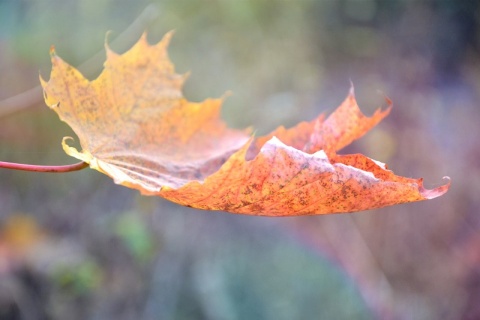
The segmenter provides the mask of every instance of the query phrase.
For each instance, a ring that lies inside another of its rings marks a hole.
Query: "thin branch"
[[[17,163],[5,162],[0,161],[0,168],[15,170],[29,171],[34,172],[62,173],[77,171],[81,170],[89,166],[89,164],[85,162],[81,162],[69,165],[51,166],[38,165],[24,164]]]
[[[40,85],[37,86],[19,94],[8,98],[0,102],[0,118],[5,117],[31,107],[39,105],[43,101],[42,89]],[[158,7],[152,4],[147,6],[131,24],[111,42],[113,44],[125,42],[126,39],[132,38],[132,34],[138,34],[142,32],[148,24],[158,17],[159,13]],[[79,66],[80,69],[93,69],[94,66],[97,66],[104,56],[104,51],[102,50],[86,61]]]
[[[0,117],[6,116],[17,112],[40,103],[42,99],[42,91],[41,86],[37,86],[17,95],[8,98],[0,102]]]

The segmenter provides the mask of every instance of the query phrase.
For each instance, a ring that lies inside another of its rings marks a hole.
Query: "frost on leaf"
[[[168,33],[157,45],[149,45],[145,35],[126,53],[118,55],[106,46],[107,58],[103,71],[96,80],[90,81],[51,51],[52,69],[49,81],[41,80],[47,105],[59,115],[73,130],[80,140],[81,151],[68,145],[69,136],[63,139],[63,148],[67,154],[89,163],[90,167],[110,176],[116,183],[139,190],[145,195],[157,195],[186,206],[209,210],[219,210],[252,215],[287,216],[351,212],[434,198],[447,192],[449,183],[432,190],[425,190],[421,180],[396,176],[382,164],[359,154],[338,156],[337,151],[359,138],[388,115],[391,105],[385,110],[377,110],[371,118],[363,115],[356,102],[352,88],[343,103],[327,119],[322,115],[309,122],[303,122],[290,129],[280,127],[265,137],[252,137],[249,131],[229,129],[219,117],[222,99],[208,99],[199,103],[189,102],[182,95],[182,87],[186,77],[175,73],[173,65],[167,55],[167,47],[172,33]]]

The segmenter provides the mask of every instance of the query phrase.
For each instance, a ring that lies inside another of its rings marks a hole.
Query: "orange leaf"
[[[96,80],[88,81],[75,69],[62,60],[52,51],[52,73],[48,82],[41,79],[47,105],[69,124],[80,139],[81,151],[69,146],[65,137],[62,145],[67,154],[89,163],[90,167],[111,176],[116,183],[140,190],[143,194],[160,196],[186,206],[211,210],[223,210],[235,213],[275,216],[319,214],[357,211],[438,197],[448,191],[449,183],[433,190],[424,190],[421,179],[412,179],[396,176],[381,164],[362,155],[337,156],[336,151],[362,136],[389,113],[390,107],[384,111],[379,110],[371,117],[364,116],[359,109],[352,90],[340,107],[324,121],[323,115],[310,122],[302,122],[292,129],[279,128],[265,137],[252,138],[248,131],[230,129],[218,118],[222,99],[208,99],[200,103],[189,102],[182,96],[181,89],[186,77],[175,73],[174,68],[167,55],[167,47],[172,33],[168,33],[159,44],[149,46],[145,35],[126,53],[119,55],[112,52],[106,44],[107,57],[104,70]]]

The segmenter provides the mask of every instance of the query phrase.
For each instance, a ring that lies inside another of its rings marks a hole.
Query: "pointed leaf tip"
[[[147,42],[148,44],[148,33],[146,30],[141,34],[139,42],[140,41]]]
[[[176,31],[177,30],[173,29],[169,31],[164,35],[163,39],[168,42],[166,44],[168,45],[169,42],[174,35]]]
[[[419,188],[420,193],[426,198],[424,199],[433,199],[439,197],[443,195],[449,190],[451,183],[451,178],[448,176],[444,176],[442,179],[446,182],[445,184],[436,188],[432,189],[425,189],[423,185],[423,181],[420,182],[422,182]]]
[[[104,47],[106,51],[107,59],[109,55],[109,54],[111,51],[109,44],[109,38],[112,33],[112,31],[110,30],[108,30],[105,35],[104,43]]]
[[[56,56],[55,47],[56,46],[52,45],[51,44],[49,52],[51,57],[54,58],[52,57]]]

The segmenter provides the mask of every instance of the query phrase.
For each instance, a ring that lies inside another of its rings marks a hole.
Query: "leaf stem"
[[[76,171],[81,170],[89,166],[89,164],[85,162],[81,162],[69,165],[51,166],[38,165],[24,164],[17,163],[5,162],[0,161],[0,168],[15,170],[38,172],[59,173],[63,173]]]

